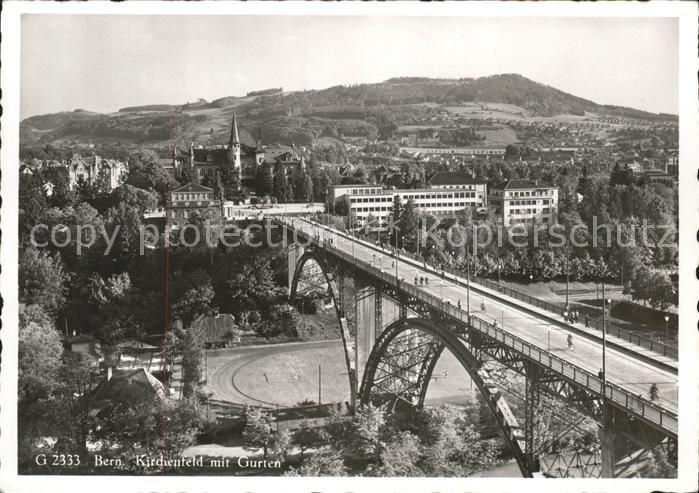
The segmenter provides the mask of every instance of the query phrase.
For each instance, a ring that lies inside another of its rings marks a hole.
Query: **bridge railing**
[[[438,310],[513,349],[599,395],[603,394],[602,381],[597,375],[565,360],[489,323],[474,315],[469,316],[467,312],[420,289],[407,282],[398,280],[393,274],[375,267],[364,261],[358,259],[331,244],[325,239],[309,238],[315,243],[342,260],[387,283],[394,284],[401,290],[429,306]],[[675,436],[678,430],[677,415],[640,395],[634,395],[621,387],[607,382],[603,393],[607,400],[635,415],[657,425]]]
[[[606,324],[606,333],[664,356],[678,360],[678,348],[673,344],[659,341],[637,333],[614,325],[608,322],[604,325],[601,319],[591,318],[588,328],[601,332]],[[557,304],[548,302],[517,290],[505,287],[498,283],[471,274],[470,281],[492,290],[558,315],[563,316],[565,308]],[[407,257],[416,262],[422,263],[436,271],[442,271],[456,277],[464,279],[464,272],[450,267],[437,267],[408,252],[400,252],[400,256]],[[337,232],[344,235],[345,233]]]

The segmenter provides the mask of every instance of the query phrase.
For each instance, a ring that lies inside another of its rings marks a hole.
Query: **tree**
[[[158,204],[158,197],[156,192],[142,189],[129,184],[125,184],[114,189],[111,193],[111,197],[110,198],[113,205],[121,203],[134,207],[142,213],[156,208]]]
[[[24,234],[28,234],[31,229],[34,225],[42,223],[47,207],[47,201],[41,176],[37,173],[31,174],[20,174],[19,199],[20,225]]]
[[[300,171],[300,170],[296,172],[295,171],[293,179],[294,181],[293,185],[294,199],[301,202],[310,202],[313,191],[313,187],[311,179],[305,171]]]
[[[402,214],[403,206],[402,201],[399,194],[394,196],[392,211],[392,217],[394,224],[398,224]]]
[[[57,371],[60,366],[63,348],[59,333],[55,328],[48,315],[37,305],[20,305],[20,320],[18,338],[18,395],[20,400],[46,398],[51,390],[56,385],[55,376]]]
[[[129,157],[129,171],[125,182],[139,188],[146,190],[155,190],[160,196],[159,204],[163,205],[168,186],[172,187],[173,183],[161,163],[158,155],[153,150],[144,150]]]
[[[55,314],[62,308],[65,302],[66,286],[69,277],[58,255],[52,256],[31,246],[26,246],[20,250],[18,270],[19,290],[19,302],[28,305],[36,305],[49,314]]]
[[[271,167],[269,163],[266,162],[257,168],[255,181],[256,193],[259,198],[261,198],[272,194],[273,192],[274,181]]]
[[[400,231],[400,220],[402,215],[403,207],[402,201],[399,195],[395,195],[393,202],[391,219],[392,221],[391,234],[391,238],[390,240],[392,245],[397,246],[398,244],[398,239],[401,235],[403,231]]]
[[[246,190],[242,184],[240,176],[240,169],[232,166],[225,166],[220,169],[221,181],[224,191],[225,200],[229,201],[240,202],[244,201],[247,196]]]
[[[418,477],[425,475],[418,465],[422,452],[419,438],[408,431],[401,431],[387,442],[380,454],[380,465],[376,471],[376,476],[387,477]]]
[[[272,193],[280,203],[285,203],[289,201],[289,186],[283,165],[281,162],[277,162],[274,167],[274,171]]]
[[[55,415],[60,416],[60,421],[56,424],[54,436],[60,441],[65,441],[64,446],[74,446],[81,456],[87,457],[87,443],[91,430],[97,425],[97,418],[94,411],[94,393],[92,392],[98,377],[93,370],[90,359],[81,353],[66,352],[63,356],[63,361],[58,373],[60,383],[55,393],[57,397]]]
[[[242,272],[231,275],[224,280],[227,295],[226,305],[219,303],[220,308],[235,314],[237,319],[240,313],[246,310],[255,309],[269,314],[269,308],[275,299],[283,295],[283,288],[279,287],[275,281],[273,272],[268,261],[262,259],[258,259],[249,264],[245,265]]]
[[[182,396],[186,399],[192,398],[201,380],[202,370],[201,366],[204,354],[204,336],[203,329],[199,326],[189,326],[185,329],[181,329],[177,330],[177,342],[175,346],[176,352],[181,356],[182,376]]]
[[[300,459],[303,461],[306,450],[319,447],[328,441],[328,433],[321,427],[311,427],[308,420],[304,420],[299,428],[292,434],[292,443],[298,447],[300,451]]]
[[[199,317],[212,314],[213,310],[212,302],[215,294],[210,281],[191,287],[184,292],[174,304],[172,308],[174,317],[182,321],[184,326],[188,327]]]
[[[317,174],[313,176],[313,201],[318,202],[325,203],[328,189],[332,183],[330,178],[326,172],[321,171]]]
[[[313,477],[325,476],[336,477],[348,476],[348,472],[339,453],[326,454],[319,452],[312,456],[309,460],[305,461],[299,468],[293,468],[284,475],[290,476]]]
[[[418,416],[418,434],[424,447],[423,454],[422,468],[427,476],[467,476],[492,465],[497,455],[497,450],[492,441],[485,441],[481,439],[480,435],[468,421],[465,415],[452,406],[443,406],[423,409]]]
[[[414,245],[417,239],[417,222],[418,218],[415,204],[412,198],[407,201],[402,210],[398,224],[399,229],[403,244],[407,243],[413,245]]]
[[[243,439],[246,445],[256,447],[262,448],[264,461],[267,459],[268,451],[274,440],[273,424],[271,416],[266,412],[259,408],[251,407],[245,407],[243,414],[244,423],[243,434]]]

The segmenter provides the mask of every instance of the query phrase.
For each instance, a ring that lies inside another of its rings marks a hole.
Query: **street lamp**
[[[668,343],[669,339],[669,315],[665,315],[664,318],[664,319],[666,323],[666,329],[665,333],[666,337],[666,344]]]
[[[566,306],[570,305],[569,304],[569,277],[568,256],[568,252],[566,252],[565,271],[566,269]]]
[[[470,323],[470,258],[468,254],[468,246],[466,250],[467,254],[467,319]]]

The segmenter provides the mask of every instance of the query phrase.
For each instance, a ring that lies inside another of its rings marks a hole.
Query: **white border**
[[[195,4],[150,2],[104,3],[5,2],[2,11],[2,139],[1,159],[2,167],[0,226],[3,232],[0,248],[0,282],[4,303],[1,332],[3,350],[0,377],[0,488],[7,492],[117,491],[244,491],[331,492],[364,491],[405,492],[488,491],[525,491],[548,492],[577,491],[599,492],[695,491],[697,483],[698,444],[697,413],[699,406],[697,384],[699,345],[696,310],[699,291],[694,273],[699,253],[696,237],[699,213],[699,199],[697,181],[698,143],[697,66],[696,51],[697,29],[697,6],[693,3],[664,2],[648,3],[508,3],[486,2],[427,4],[415,2],[378,3],[243,3],[204,2]],[[16,475],[17,315],[17,242],[19,103],[19,30],[21,13],[88,14],[250,15],[362,15],[515,17],[678,17],[680,25],[680,153],[682,164],[680,171],[680,329],[679,458],[679,478],[671,480],[636,479],[553,480],[488,478],[453,479],[441,478],[282,478],[278,478],[222,477],[20,476]]]

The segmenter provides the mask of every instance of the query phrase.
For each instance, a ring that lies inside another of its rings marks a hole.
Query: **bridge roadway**
[[[472,313],[492,323],[496,320],[499,327],[544,351],[549,351],[553,354],[596,375],[602,367],[602,345],[599,341],[586,338],[566,329],[562,323],[558,325],[543,321],[534,315],[498,299],[497,293],[487,294],[488,290],[477,286],[471,289],[470,308]],[[321,240],[332,238],[332,245],[356,258],[380,268],[412,284],[416,275],[428,278],[430,284],[417,288],[455,304],[460,300],[462,310],[467,310],[467,288],[449,279],[443,280],[429,269],[418,267],[412,259],[396,259],[379,248],[353,239],[340,232],[296,217],[293,223],[294,227],[310,235],[318,234]],[[606,372],[607,382],[617,385],[633,395],[639,395],[647,399],[651,383],[657,383],[660,395],[654,404],[676,414],[678,409],[677,376],[669,371],[657,367],[631,354],[613,349],[608,345],[606,349]],[[574,337],[573,349],[567,348],[567,337],[570,333]],[[485,312],[481,311],[481,302],[485,304]]]

